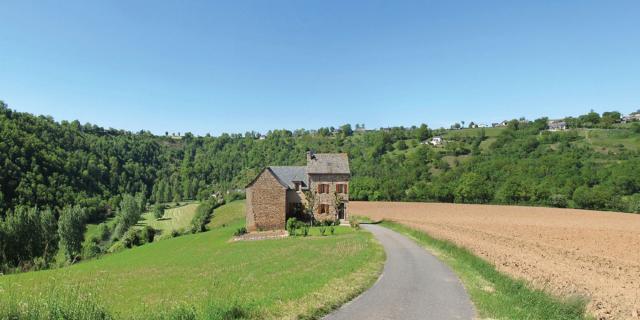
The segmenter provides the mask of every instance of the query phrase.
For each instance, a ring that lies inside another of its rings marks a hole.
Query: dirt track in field
[[[518,278],[526,279],[535,286],[560,296],[577,295],[589,298],[588,311],[599,319],[640,319],[640,215],[632,214],[581,210],[507,206],[383,202],[349,202],[349,214],[366,216],[375,220],[390,219],[425,231],[435,237],[452,241],[471,250],[476,254],[495,264],[498,269]]]

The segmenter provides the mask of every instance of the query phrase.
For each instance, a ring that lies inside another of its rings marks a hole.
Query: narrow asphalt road
[[[475,315],[474,308],[464,288],[455,274],[444,264],[413,241],[396,232],[377,225],[361,225],[374,234],[384,247],[387,257],[382,276],[374,286],[357,298],[324,318],[326,320],[351,319],[365,319],[369,320],[388,319],[419,320],[432,319],[444,320],[451,319],[473,319]]]

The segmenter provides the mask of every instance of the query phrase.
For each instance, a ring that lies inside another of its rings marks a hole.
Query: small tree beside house
[[[315,215],[317,204],[317,199],[314,192],[309,191],[305,191],[304,193],[306,200],[304,207],[305,214],[309,217],[312,227],[314,223],[316,219],[315,220]]]
[[[343,198],[338,192],[334,192],[333,204],[335,212],[339,212],[342,210],[344,210],[344,204],[345,202]]]

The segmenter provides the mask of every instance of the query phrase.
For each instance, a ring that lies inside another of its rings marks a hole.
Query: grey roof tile
[[[350,174],[348,155],[345,153],[318,153],[312,155],[312,158],[308,160],[306,169],[308,174]]]
[[[289,188],[293,189],[295,188],[294,181],[299,181],[303,182],[303,188],[308,187],[308,177],[305,166],[271,166],[269,167],[276,176],[283,182],[287,184]]]

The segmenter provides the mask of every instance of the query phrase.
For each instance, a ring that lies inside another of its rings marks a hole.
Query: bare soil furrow
[[[599,319],[640,319],[640,215],[610,212],[530,207],[421,203],[363,202],[350,202],[350,210],[352,214],[367,216],[373,219],[390,219],[424,231],[437,238],[446,239],[466,248],[493,263],[501,271],[526,280],[536,287],[560,296],[582,296],[589,299],[588,310]]]

